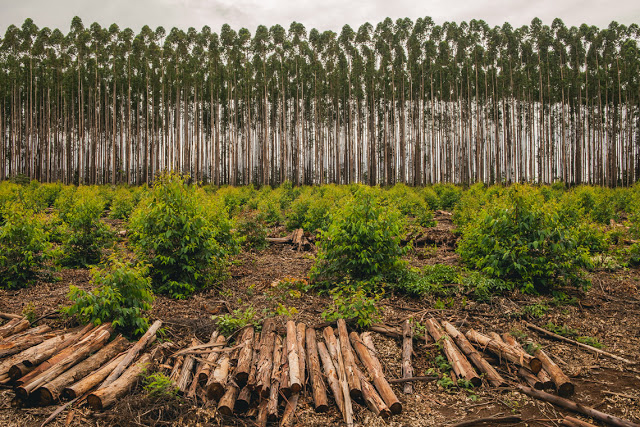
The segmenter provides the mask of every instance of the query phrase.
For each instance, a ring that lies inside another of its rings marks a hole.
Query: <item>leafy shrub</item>
[[[435,191],[439,198],[439,205],[441,209],[448,211],[452,211],[462,196],[462,190],[454,185],[452,184],[436,184],[431,188]]]
[[[199,192],[195,186],[186,184],[185,178],[175,174],[166,174],[156,180],[148,197],[142,200],[130,218],[131,240],[141,258],[146,260],[152,267],[152,277],[154,288],[157,292],[170,295],[175,298],[184,298],[209,283],[222,277],[228,250],[216,240],[216,236],[230,232],[230,225],[215,222],[221,218],[228,222],[226,211],[212,212],[204,194]]]
[[[311,279],[316,282],[326,282],[346,277],[355,280],[367,280],[379,277],[389,279],[396,275],[406,271],[406,263],[400,259],[407,249],[399,246],[402,224],[399,212],[391,206],[383,206],[368,189],[362,188],[335,214],[327,232],[322,234],[319,244],[319,251],[316,262],[311,271]]]
[[[24,207],[20,202],[10,202],[0,208],[0,212],[4,222],[0,227],[0,287],[11,289],[27,286],[34,282],[46,262],[51,256],[50,247],[45,230],[45,221],[43,217]]]
[[[116,219],[128,219],[135,207],[138,201],[132,191],[126,188],[120,188],[115,191],[115,193],[111,203],[109,217]]]
[[[264,221],[259,215],[253,212],[246,212],[237,220],[237,233],[244,238],[242,244],[244,248],[249,249],[261,250],[268,246],[268,243],[266,239],[268,230]]]
[[[253,325],[255,329],[260,327],[261,323],[254,308],[253,307],[249,307],[243,310],[239,309],[234,310],[233,313],[229,313],[222,315],[213,317],[215,321],[219,332],[223,335],[227,337],[236,331],[246,326]]]
[[[92,323],[96,325],[109,321],[116,327],[135,336],[144,333],[149,327],[148,318],[144,317],[144,312],[151,309],[151,304],[154,298],[151,289],[151,281],[148,275],[148,268],[141,264],[133,265],[119,260],[116,255],[112,255],[104,268],[92,270],[93,283],[96,287],[91,291],[85,291],[74,286],[70,287],[69,298],[73,304],[63,310],[68,316],[77,316],[82,323]]]
[[[447,293],[441,285],[456,283],[458,280],[458,273],[457,268],[443,264],[427,265],[421,273],[400,282],[399,288],[405,292],[413,296],[436,295],[443,295]]]
[[[143,376],[143,388],[149,398],[156,400],[174,399],[178,398],[179,390],[174,382],[166,375],[159,372],[158,372]]]
[[[355,319],[359,327],[363,328],[367,328],[380,319],[380,311],[378,307],[378,302],[381,297],[381,293],[372,293],[368,290],[371,286],[365,283],[350,283],[346,282],[329,291],[333,301],[331,306],[322,313],[322,317],[327,321],[334,321],[338,319]]]
[[[492,296],[496,294],[500,294],[513,289],[513,283],[496,278],[490,277],[480,272],[473,271],[461,276],[461,283],[465,290],[472,293],[473,297],[478,300],[487,302],[490,301]]]
[[[385,193],[384,197],[390,205],[395,206],[403,215],[411,217],[422,227],[432,227],[436,224],[433,217],[433,213],[423,198],[422,198],[415,192],[404,184],[397,184]]]
[[[301,228],[313,232],[317,230],[324,231],[328,229],[331,222],[331,216],[338,208],[343,199],[351,195],[350,191],[346,187],[337,186],[332,184],[319,187],[308,188],[295,200],[291,203],[291,207],[287,219],[287,229],[294,229]]]
[[[255,196],[256,192],[252,184],[248,186],[238,187],[222,187],[216,192],[216,196],[222,200],[230,216],[233,216],[239,213],[250,200]]]
[[[111,235],[108,226],[101,221],[101,216],[104,210],[104,200],[97,196],[96,192],[86,188],[78,190],[74,195],[74,199],[67,208],[64,216],[63,255],[61,262],[64,265],[82,267],[100,262],[102,248]]]
[[[463,235],[458,247],[462,260],[470,266],[483,272],[489,276],[516,282],[523,291],[549,291],[559,284],[566,283],[575,285],[584,283],[580,275],[580,268],[590,265],[588,253],[577,245],[569,226],[561,221],[558,213],[559,208],[555,202],[545,202],[539,191],[526,187],[516,185],[509,189],[504,197],[497,198],[494,202],[487,204],[477,217],[463,228]]]

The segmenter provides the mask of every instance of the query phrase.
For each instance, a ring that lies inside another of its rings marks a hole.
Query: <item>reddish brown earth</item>
[[[444,310],[433,309],[436,298],[415,299],[392,294],[380,302],[384,323],[395,325],[410,317],[422,322],[430,316],[462,324],[462,330],[472,327],[482,331],[507,332],[518,329],[540,344],[575,383],[577,392],[571,399],[611,414],[640,423],[640,365],[627,366],[620,362],[594,354],[569,344],[548,339],[526,329],[526,320],[542,326],[550,322],[577,330],[581,335],[597,338],[608,352],[639,361],[640,335],[640,296],[638,292],[640,277],[639,270],[620,270],[613,272],[600,271],[591,274],[593,285],[586,293],[574,290],[571,295],[579,299],[576,305],[552,305],[551,299],[517,294],[493,299],[491,304],[477,303],[462,295],[449,299]],[[313,292],[297,294],[275,285],[284,278],[305,278],[314,262],[315,252],[296,252],[286,245],[273,245],[261,252],[245,252],[234,258],[228,277],[220,287],[202,292],[187,300],[174,300],[161,296],[157,297],[150,317],[162,319],[168,327],[166,338],[185,345],[195,335],[204,341],[215,326],[211,313],[221,314],[231,310],[253,306],[260,315],[273,313],[279,304],[298,309],[291,319],[313,325],[322,323],[321,313],[330,304],[330,298]],[[550,404],[534,400],[509,388],[502,390],[484,387],[470,391],[454,389],[446,390],[432,382],[414,383],[414,394],[404,395],[401,386],[393,386],[403,405],[403,412],[384,422],[361,405],[354,405],[355,419],[359,425],[424,426],[445,425],[481,417],[499,415],[520,415],[523,421],[512,425],[529,426],[557,426],[564,415],[571,414]],[[61,280],[49,283],[41,283],[26,289],[0,292],[0,311],[18,313],[28,308],[38,317],[54,313],[39,321],[56,326],[72,322],[61,318],[55,313],[60,306],[68,303],[66,296],[70,284],[90,289],[90,274],[88,270],[65,270],[58,273]],[[437,263],[458,264],[449,215],[442,213],[438,215],[439,225],[433,232],[433,240],[440,246],[415,249],[406,259],[415,267]],[[17,407],[11,390],[3,389],[0,393],[0,426],[37,426],[52,412],[54,407]],[[117,411],[96,414],[84,406],[62,413],[52,425],[137,425],[136,418],[119,419]],[[401,342],[375,333],[374,339],[388,378],[400,377]],[[340,425],[341,417],[335,406],[327,414],[315,414],[309,396],[300,399],[297,414],[298,425]],[[415,344],[414,375],[423,375],[432,366],[440,350],[421,341]],[[252,425],[252,420],[221,418],[212,407],[192,410],[199,420],[221,425]],[[522,307],[537,303],[548,304],[549,310],[542,318],[532,319],[522,315]],[[178,419],[161,425],[196,424]],[[288,317],[278,315],[277,320],[283,325]],[[509,379],[515,379],[508,371],[502,373]]]

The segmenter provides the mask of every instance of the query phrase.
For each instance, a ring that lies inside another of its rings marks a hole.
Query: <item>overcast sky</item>
[[[7,27],[12,24],[20,26],[27,16],[32,18],[38,27],[60,28],[66,34],[73,16],[81,17],[86,27],[95,21],[106,27],[115,22],[122,28],[130,27],[136,32],[145,24],[154,29],[162,24],[168,32],[174,26],[185,29],[192,27],[199,29],[206,25],[218,32],[223,23],[229,23],[235,30],[245,26],[253,33],[258,24],[269,26],[280,23],[287,29],[292,21],[302,22],[308,30],[312,28],[338,31],[345,23],[355,28],[367,21],[374,25],[386,17],[397,18],[408,17],[415,21],[417,17],[431,16],[438,25],[446,21],[468,21],[472,19],[484,19],[490,26],[501,25],[506,21],[515,27],[530,23],[533,17],[538,17],[548,25],[558,16],[568,26],[584,23],[605,27],[613,20],[623,24],[640,23],[640,0],[398,0],[0,0],[0,33],[4,34]]]

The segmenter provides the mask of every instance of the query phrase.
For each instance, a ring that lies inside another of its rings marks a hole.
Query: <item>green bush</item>
[[[211,205],[213,201],[209,199],[193,185],[188,185],[183,177],[175,174],[166,174],[156,180],[148,196],[140,202],[130,219],[130,240],[141,258],[147,261],[152,267],[152,277],[154,289],[159,293],[167,294],[175,298],[184,298],[201,288],[222,277],[229,249],[218,242],[215,237],[230,235],[230,227],[226,210],[221,206],[219,212],[212,212]]]
[[[144,312],[152,308],[151,304],[154,299],[147,267],[141,264],[135,265],[122,262],[114,254],[103,269],[92,269],[93,283],[96,287],[91,291],[84,291],[74,286],[70,286],[69,298],[73,304],[63,309],[64,313],[70,316],[75,316],[83,323],[92,323],[96,325],[110,321],[113,326],[133,336],[143,334],[149,327],[148,318],[144,317]]]
[[[226,337],[228,337],[237,331],[247,326],[251,325],[255,328],[260,329],[261,322],[257,315],[256,311],[252,306],[244,310],[237,309],[230,313],[212,317],[215,321],[219,332]]]
[[[242,245],[244,248],[249,249],[261,250],[267,247],[268,243],[266,239],[268,231],[264,220],[260,216],[254,212],[250,211],[251,212],[246,212],[237,220],[237,233],[244,238]]]
[[[331,215],[338,209],[344,198],[351,195],[350,190],[343,186],[337,186],[332,184],[319,187],[307,187],[292,203],[287,218],[287,228],[291,230],[299,228],[312,232],[321,231],[327,231],[331,222]]]
[[[452,211],[462,196],[462,190],[454,185],[452,184],[436,184],[431,188],[435,191],[439,198],[439,205],[441,209],[448,211]]]
[[[365,283],[358,282],[354,283],[342,283],[330,291],[332,299],[332,305],[322,313],[322,317],[327,321],[332,322],[338,319],[355,319],[360,328],[367,328],[380,319],[380,310],[377,305],[383,293],[372,293],[370,289],[372,288],[371,284]]]
[[[45,221],[43,217],[17,202],[9,202],[0,207],[0,214],[5,221],[0,227],[0,288],[13,289],[30,285],[38,278],[38,274],[44,268],[47,261],[51,257],[50,247],[45,229]]]
[[[104,200],[98,196],[97,191],[84,187],[75,192],[73,199],[69,205],[65,207],[62,243],[63,256],[61,260],[62,265],[82,267],[99,263],[101,258],[101,251],[105,244],[111,236],[108,226],[101,221],[101,217],[104,210]]]
[[[403,184],[398,184],[385,192],[384,197],[390,205],[394,206],[405,216],[413,218],[416,223],[423,227],[434,227],[436,223],[433,217],[433,213],[424,199],[417,194],[414,190]]]
[[[118,188],[115,192],[111,203],[109,217],[116,219],[128,219],[138,202],[133,192],[127,188]]]
[[[493,277],[490,277],[480,272],[473,271],[461,276],[461,284],[466,291],[471,293],[474,299],[480,301],[489,302],[494,294],[502,294],[502,293],[513,290],[513,283]]]
[[[477,217],[463,228],[463,235],[458,247],[462,260],[468,265],[483,272],[489,276],[516,282],[523,291],[531,292],[535,290],[546,292],[561,284],[586,284],[581,278],[580,268],[590,266],[588,253],[577,245],[570,226],[560,220],[558,204],[552,201],[545,203],[540,191],[529,187],[515,185],[508,190],[506,195],[486,205]]]
[[[175,400],[179,399],[179,390],[174,381],[172,380],[166,375],[160,372],[157,372],[143,376],[143,388],[149,398],[153,400],[162,400],[165,404],[167,400]]]
[[[393,279],[395,275],[401,274],[406,271],[406,263],[401,260],[401,256],[407,251],[400,246],[400,236],[403,228],[400,214],[394,207],[380,204],[371,190],[363,187],[334,214],[328,231],[322,234],[319,243],[319,250],[316,262],[311,271],[311,277],[314,282],[327,284],[332,281],[341,280],[346,277],[356,281],[377,278]]]
[[[412,275],[413,277],[408,278],[399,283],[399,288],[403,291],[413,296],[436,295],[443,295],[447,293],[444,289],[442,285],[458,283],[458,269],[452,266],[441,264],[427,265],[419,274]]]

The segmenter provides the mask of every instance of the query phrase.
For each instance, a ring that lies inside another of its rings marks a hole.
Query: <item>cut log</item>
[[[38,389],[37,393],[40,403],[44,405],[49,405],[57,401],[63,390],[66,386],[80,380],[98,369],[104,364],[110,361],[127,347],[129,343],[126,338],[120,336],[101,349],[96,353]]]
[[[207,392],[208,399],[213,400],[219,400],[224,395],[230,368],[230,354],[227,352],[223,352],[217,361],[217,365],[210,376],[205,388]]]
[[[30,322],[25,318],[14,318],[2,326],[0,326],[0,338],[6,338],[18,333],[22,332],[30,327]]]
[[[399,414],[402,410],[402,406],[386,379],[383,372],[382,366],[375,355],[376,351],[372,339],[368,333],[363,334],[361,339],[356,332],[351,332],[350,335],[351,342],[362,363],[366,367],[367,371],[372,379],[372,381],[380,395],[393,414]]]
[[[595,409],[578,403],[571,400],[542,391],[533,389],[522,385],[516,385],[517,389],[521,392],[529,396],[564,408],[587,416],[616,427],[640,427],[640,424],[625,420],[618,417],[601,412]]]
[[[181,393],[186,394],[188,390],[188,388],[192,383],[194,366],[196,362],[194,355],[187,355],[184,360],[181,370],[180,374],[176,382],[176,386]],[[198,345],[199,341],[193,338],[191,346]]]
[[[256,391],[263,397],[269,397],[270,379],[273,361],[273,352],[276,334],[273,332],[275,328],[274,320],[271,318],[267,318],[263,324],[263,329],[261,333],[261,339],[258,354],[258,359],[256,377]]]
[[[450,323],[444,320],[442,324],[447,332],[453,339],[459,348],[479,370],[485,374],[488,382],[492,385],[498,387],[506,385],[506,381],[504,379],[482,356],[472,345],[463,334]]]
[[[469,427],[479,425],[495,425],[501,423],[518,424],[523,421],[520,416],[514,415],[509,416],[493,416],[477,418],[475,419],[454,424],[451,424],[447,427]]]
[[[219,400],[217,408],[220,413],[226,416],[232,416],[239,391],[238,387],[232,384],[228,386],[228,387],[223,396]]]
[[[273,360],[272,367],[272,371],[270,377],[270,385],[267,412],[268,421],[271,422],[277,420],[278,416],[279,386],[279,381],[281,373],[281,362],[284,360],[282,355],[284,350],[283,340],[277,334],[274,341],[274,349],[272,359]]]
[[[129,350],[119,366],[117,366],[105,380],[100,388],[105,387],[115,381],[134,360],[140,352],[144,350],[146,346],[155,340],[157,331],[163,323],[159,320],[156,320],[149,328],[147,331],[133,347]]]
[[[6,374],[10,381],[15,383],[19,379],[25,377],[34,370],[37,366],[28,366],[21,362],[17,362],[16,364],[12,365],[10,369],[8,374]]]
[[[100,350],[107,342],[111,335],[111,328],[106,328],[87,338],[84,344],[79,346],[72,352],[54,363],[51,363],[50,367],[28,382],[25,382],[15,390],[17,396],[24,400],[28,398],[33,391],[60,376],[67,370],[85,359],[91,354]],[[56,357],[51,359],[52,362]]]
[[[84,395],[103,381],[126,356],[126,352],[115,357],[108,363],[85,377],[74,384],[65,388],[62,393],[65,398],[74,399]]]
[[[253,355],[253,350],[252,346],[254,339],[254,327],[249,327],[244,330],[241,339],[242,346],[239,353],[235,372],[234,374],[236,383],[240,385],[246,384],[252,367]]]
[[[501,359],[505,359],[515,364],[529,369],[534,373],[538,373],[542,367],[542,364],[539,359],[518,350],[508,345],[501,340],[500,341],[493,339],[474,330],[470,329],[466,334],[466,337],[472,342],[476,343],[482,350],[487,349],[496,355]]]
[[[147,352],[140,357],[137,363],[133,364],[120,374],[114,381],[92,393],[87,396],[87,403],[95,410],[102,410],[111,406],[120,398],[127,394],[135,384],[138,378],[147,368],[151,361],[150,355]],[[127,361],[128,352],[123,360]]]
[[[287,322],[286,349],[289,366],[289,370],[290,388],[293,393],[299,393],[302,388],[302,384],[300,372],[300,363],[298,353],[297,328],[294,321],[291,320]]]
[[[545,370],[549,375],[555,385],[559,395],[565,397],[572,395],[574,392],[574,386],[572,382],[552,360],[548,356],[542,349],[536,349],[535,355],[541,362]]]
[[[403,325],[403,335],[402,358],[402,378],[409,378],[413,377],[413,368],[411,358],[413,350],[413,333],[410,321],[406,319]],[[406,382],[403,387],[404,394],[411,394],[413,391],[413,386],[411,382]]]
[[[592,352],[606,356],[623,362],[629,364],[633,364],[637,363],[630,360],[616,355],[598,348],[582,343],[576,341],[562,336],[546,330],[535,325],[527,322],[526,325],[529,328],[549,336],[558,340],[564,341],[579,347],[583,348]]]
[[[306,341],[306,346],[307,362],[311,385],[315,409],[315,411],[320,413],[328,411],[328,403],[324,381],[322,375],[318,353],[318,349],[315,331],[314,329],[308,328],[305,335]]]
[[[187,397],[194,398],[196,394],[199,384],[199,379],[200,375],[205,368],[211,369],[211,365],[204,362],[198,364],[198,366],[195,372],[190,386],[187,392]],[[214,331],[211,336],[209,342],[211,344],[215,344],[219,334],[218,331]],[[208,355],[203,355],[203,359],[207,360],[210,354],[206,354]]]
[[[47,330],[43,329],[50,329],[50,327],[43,325],[42,327],[34,328],[32,329],[38,329],[42,328],[43,332],[31,333],[23,333],[19,338],[15,335],[4,341],[0,342],[0,358],[5,358],[21,352],[35,346],[40,344],[45,341],[60,335],[61,334],[55,332],[51,333]]]
[[[305,388],[306,380],[306,348],[306,324],[302,323],[298,323],[296,326],[296,335],[298,346],[298,354],[300,366],[300,377],[303,389]]]
[[[280,368],[279,385],[279,393],[283,395],[287,399],[291,396],[292,392],[290,385],[290,375],[288,355],[286,349],[287,348],[283,348],[281,359],[279,363]],[[287,341],[283,341],[283,345],[285,345]]]
[[[522,367],[518,367],[518,371],[517,372],[520,377],[525,380],[527,384],[537,390],[541,390],[544,389],[544,385],[537,376],[527,369]]]
[[[84,335],[92,329],[92,325],[86,325],[82,330],[66,333],[47,340],[38,345],[37,345],[26,350],[20,354],[20,362],[21,362],[28,366],[36,366],[48,359],[65,348],[81,339]]]
[[[216,361],[218,360],[222,353],[211,351],[206,358],[202,368],[198,374],[198,382],[204,386],[209,380],[210,375],[215,366]],[[222,335],[218,335],[214,343],[219,346],[224,346],[226,343],[226,338]]]
[[[5,320],[20,319],[22,318],[25,317],[20,315],[9,313],[0,312],[0,318]]]
[[[334,396],[334,399],[341,413],[344,414],[344,399],[342,395],[342,391],[335,366],[325,343],[321,342],[317,342],[318,353],[323,364],[324,372],[325,376]]]
[[[459,348],[454,343],[452,339],[442,327],[436,319],[431,318],[426,321],[426,328],[435,341],[441,343],[445,354],[454,371],[458,378],[463,378],[471,383],[474,387],[478,387],[483,383],[468,360]]]
[[[267,426],[268,418],[268,403],[269,401],[265,399],[259,404],[256,419],[256,425],[259,427],[265,427]]]
[[[172,382],[176,383],[180,375],[185,356],[181,355],[182,356],[177,356],[174,360],[174,364],[170,373],[169,378]]]
[[[403,339],[402,331],[398,328],[393,327],[385,324],[373,324],[370,328],[370,330],[395,339],[399,340]]]
[[[533,381],[533,378],[524,378],[530,386],[538,390],[543,389],[551,389],[555,387],[555,385],[551,378],[544,369],[544,367],[537,373],[536,377],[537,381]],[[508,333],[504,333],[502,336],[504,342],[514,347],[525,354],[526,352],[524,349],[516,339],[512,335]]]
[[[240,391],[236,399],[235,406],[236,411],[240,413],[244,413],[249,409],[251,402],[251,398],[252,392],[249,386],[245,385]]]
[[[20,387],[24,385],[34,385],[33,381],[38,377],[42,379],[41,375],[53,367],[64,361],[66,365],[72,365],[86,358],[91,351],[87,354],[85,346],[93,342],[98,336],[100,339],[99,346],[94,350],[96,351],[105,344],[113,330],[110,323],[105,323],[95,328],[80,339],[72,344],[64,348],[59,352],[37,366],[28,374],[16,380],[16,385]],[[73,354],[78,351],[85,355],[79,360],[74,361]],[[33,390],[31,388],[27,395]],[[43,385],[40,381],[38,385]],[[21,394],[22,390],[17,392]],[[80,351],[85,348],[84,352]]]
[[[438,376],[418,376],[416,377],[404,378],[394,379],[390,379],[388,382],[391,384],[403,384],[407,382],[427,381],[435,381],[440,379],[440,377]]]
[[[258,356],[258,351],[260,339],[258,334],[254,337],[253,346],[253,353],[252,358],[251,369],[248,377],[247,384],[250,390],[254,390],[256,383],[257,370]]]
[[[295,412],[299,398],[299,394],[295,392],[288,400],[280,422],[280,427],[293,427],[295,423]]]
[[[354,421],[353,418],[353,413],[352,400],[350,394],[350,389],[346,375],[346,372],[344,364],[344,358],[342,354],[340,345],[336,345],[336,357],[338,368],[338,376],[340,383],[342,387],[343,397],[345,405],[345,423],[349,426],[353,426]]]
[[[391,416],[391,411],[372,385],[368,382],[365,376],[360,369],[356,365],[356,372],[360,380],[364,401],[372,412],[383,418],[387,418]]]
[[[596,427],[596,426],[592,424],[576,418],[570,416],[566,416],[561,422],[560,425],[568,427]]]
[[[340,350],[343,357],[344,368],[349,388],[349,392],[352,399],[362,399],[362,392],[359,378],[356,372],[357,367],[349,339],[346,323],[343,319],[337,319],[337,325]]]

